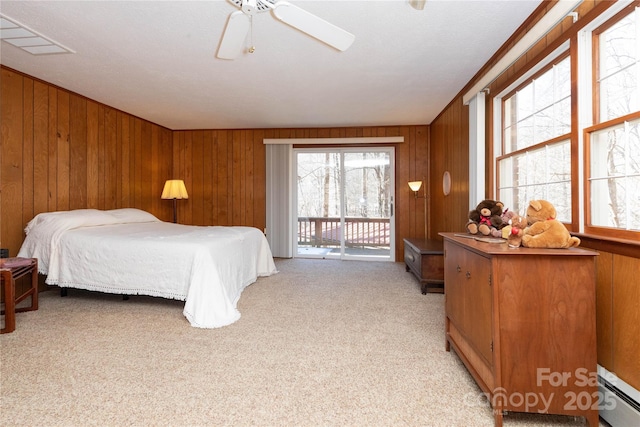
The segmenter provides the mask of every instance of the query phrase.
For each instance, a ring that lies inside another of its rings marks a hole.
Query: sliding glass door
[[[385,147],[380,149],[371,148],[347,149],[294,149],[296,177],[296,217],[294,221],[296,244],[295,256],[301,257],[394,261],[394,181],[394,148]]]

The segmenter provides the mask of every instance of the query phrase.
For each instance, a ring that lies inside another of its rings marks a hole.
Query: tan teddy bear
[[[522,245],[531,248],[566,248],[575,247],[580,244],[580,240],[576,237],[572,237],[564,225],[556,219],[556,209],[551,203],[545,200],[531,200],[526,211],[526,215],[528,226],[525,230],[522,239]]]
[[[522,243],[522,239],[525,233],[525,230],[528,225],[526,218],[521,216],[515,213],[510,220],[510,224],[508,233],[506,237],[509,247],[515,248],[520,247]]]

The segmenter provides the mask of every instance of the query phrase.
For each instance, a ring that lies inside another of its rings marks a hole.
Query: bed
[[[202,328],[215,328],[232,324],[240,318],[237,303],[243,290],[262,276],[268,276],[277,272],[267,240],[261,231],[252,227],[192,226],[163,222],[148,212],[138,209],[127,208],[110,210],[83,209],[39,214],[30,221],[25,229],[26,238],[17,256],[38,259],[39,273],[47,276],[45,282],[63,288],[73,288],[127,295],[145,295],[185,301],[183,313],[192,326]]]

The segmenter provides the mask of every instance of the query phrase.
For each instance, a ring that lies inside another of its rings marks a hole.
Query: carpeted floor
[[[224,328],[209,330],[192,328],[182,314],[183,302],[136,296],[124,302],[120,296],[72,290],[64,299],[55,291],[41,293],[39,311],[18,314],[16,332],[0,336],[0,426],[461,426],[493,426],[491,410],[483,401],[481,392],[454,353],[445,352],[443,294],[421,295],[417,281],[398,263],[292,259],[275,261],[280,273],[259,280],[244,291],[237,306],[242,314],[241,320]],[[583,419],[545,415],[511,414],[505,417],[505,426],[583,426]]]

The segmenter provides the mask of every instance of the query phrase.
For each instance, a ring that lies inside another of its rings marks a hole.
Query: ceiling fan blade
[[[341,51],[348,49],[355,39],[354,35],[312,14],[304,10],[285,1],[280,1],[275,4],[273,10],[273,14],[279,19],[289,25]]]
[[[247,35],[250,29],[250,19],[252,18],[241,11],[236,11],[231,14],[229,18],[216,57],[223,59],[235,59],[242,53]]]

